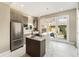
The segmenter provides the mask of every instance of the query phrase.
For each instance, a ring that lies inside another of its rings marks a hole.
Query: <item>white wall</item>
[[[77,12],[77,42],[78,54],[79,56],[79,5],[78,3]]]
[[[0,54],[2,52],[6,52],[4,51],[10,50],[10,7],[4,4],[0,3]]]
[[[0,57],[12,57],[16,56],[17,57],[21,56],[25,54],[25,46],[16,50],[12,52],[10,50],[10,7],[4,4],[0,3]]]

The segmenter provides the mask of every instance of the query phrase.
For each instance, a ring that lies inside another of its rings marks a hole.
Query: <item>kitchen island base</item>
[[[41,40],[40,37],[38,41],[36,38],[26,38],[26,53],[33,57],[41,57],[45,55],[45,39]]]

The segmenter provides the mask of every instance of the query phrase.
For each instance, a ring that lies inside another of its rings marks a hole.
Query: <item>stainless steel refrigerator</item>
[[[23,24],[21,22],[17,21],[11,21],[10,24],[10,50],[13,51],[22,47],[23,47],[23,41],[24,43],[23,34]]]

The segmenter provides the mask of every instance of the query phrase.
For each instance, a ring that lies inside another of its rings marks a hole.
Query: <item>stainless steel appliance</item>
[[[24,42],[23,35],[23,24],[21,22],[17,21],[11,21],[10,26],[10,50],[13,51],[21,47],[23,47],[23,40]]]

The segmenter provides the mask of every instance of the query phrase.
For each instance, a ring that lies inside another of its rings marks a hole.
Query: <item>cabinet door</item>
[[[23,23],[24,24],[26,24],[28,21],[28,17],[24,16],[19,12],[15,10],[11,9],[10,12],[10,20],[16,20]]]
[[[33,23],[35,30],[38,30],[38,18],[36,18],[38,17],[34,18]]]
[[[10,10],[10,19],[13,20],[15,19],[15,12],[12,10]]]
[[[21,17],[22,17],[20,13],[15,10],[11,9],[10,10],[10,20],[16,20],[21,22]]]
[[[28,17],[23,16],[22,20],[23,24],[27,24],[28,22]]]

